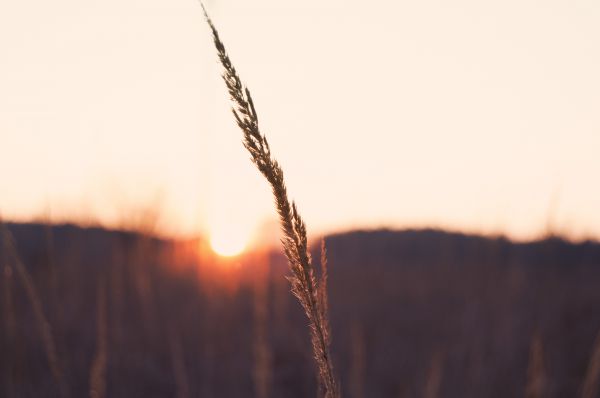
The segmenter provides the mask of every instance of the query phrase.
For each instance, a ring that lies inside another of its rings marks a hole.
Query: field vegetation
[[[20,273],[14,254],[2,246],[0,357],[0,396],[11,398],[48,396],[165,397],[315,397],[319,387],[304,310],[289,293],[287,259],[278,251],[248,253],[235,259],[221,259],[209,251],[204,241],[176,241],[159,239],[147,234],[70,226],[49,226],[41,224],[7,224],[28,277]],[[509,396],[596,397],[599,372],[600,288],[600,244],[593,242],[574,244],[555,237],[523,244],[503,239],[425,230],[421,231],[360,231],[326,237],[329,260],[329,299],[332,335],[331,349],[343,397],[505,397]],[[55,355],[49,355],[48,331],[54,341]],[[313,255],[319,265],[319,243]]]

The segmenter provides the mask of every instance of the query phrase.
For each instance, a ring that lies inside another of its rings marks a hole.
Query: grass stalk
[[[582,390],[581,398],[593,398],[598,396],[600,376],[600,333],[598,333],[589,362],[584,381]]]
[[[176,386],[176,398],[190,398],[190,389],[185,362],[184,354],[180,335],[176,330],[174,325],[169,324],[167,333],[168,335],[171,361],[171,365]]]
[[[2,375],[3,384],[4,388],[0,388],[0,392],[3,392],[7,398],[12,398],[14,394],[12,382],[16,371],[16,362],[17,352],[15,348],[17,335],[14,305],[13,300],[13,271],[8,262],[8,258],[6,250],[2,250],[0,258],[2,262],[0,264],[0,277],[2,280],[2,322],[3,328],[0,334],[4,340],[0,344],[4,361],[3,367],[0,367],[5,371]]]
[[[283,235],[282,242],[284,252],[288,260],[291,271],[291,291],[297,298],[304,309],[309,322],[313,351],[319,375],[319,381],[324,390],[324,397],[331,398],[340,396],[333,370],[333,365],[329,349],[330,343],[329,325],[326,316],[326,305],[323,299],[324,291],[319,289],[311,257],[308,252],[307,230],[294,202],[289,200],[282,169],[277,161],[273,158],[267,139],[259,130],[258,117],[250,92],[242,83],[231,61],[212,21],[202,5],[206,20],[211,30],[219,59],[224,69],[223,78],[233,104],[232,111],[235,119],[243,134],[243,144],[250,154],[253,162],[270,185],[273,193]]]
[[[352,398],[365,398],[364,390],[365,391],[364,385],[365,381],[365,365],[366,357],[364,332],[360,324],[356,320],[351,327],[351,345],[350,349],[351,355],[350,372],[351,376],[350,381],[350,390]]]
[[[108,359],[107,317],[107,301],[106,286],[102,278],[98,280],[97,293],[97,309],[96,330],[97,336],[96,338],[97,344],[95,356],[93,360],[90,372],[90,398],[106,398],[106,375]]]
[[[17,252],[12,234],[8,229],[7,226],[0,221],[0,227],[4,248],[15,267],[17,276],[21,281],[24,287],[29,301],[32,307],[36,323],[40,332],[44,348],[51,372],[58,388],[60,397],[64,398],[68,396],[68,391],[63,372],[57,353],[55,341],[52,332],[51,327],[44,313],[42,304],[37,290],[31,277]]]
[[[254,283],[254,343],[254,367],[253,371],[255,391],[256,398],[269,398],[272,379],[272,356],[268,338],[268,320],[269,314],[268,297],[269,293],[268,284],[269,260],[268,255],[257,255],[255,267],[257,267]]]
[[[546,379],[544,360],[544,350],[542,340],[540,334],[536,332],[533,336],[530,349],[529,358],[529,362],[527,372],[527,383],[525,393],[525,398],[540,398],[544,396]]]
[[[427,375],[424,391],[423,398],[437,398],[440,394],[440,389],[442,380],[443,372],[443,357],[442,353],[438,352],[433,355]]]

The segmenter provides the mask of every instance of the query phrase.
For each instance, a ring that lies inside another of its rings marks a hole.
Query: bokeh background
[[[442,2],[354,1],[211,1],[207,4],[236,65],[255,98],[262,126],[287,174],[288,185],[315,233],[362,227],[413,227],[434,226],[480,233],[505,233],[517,239],[532,239],[544,232],[548,222],[573,238],[597,237],[600,232],[598,169],[600,85],[600,5],[593,1]],[[5,217],[27,219],[44,211],[59,219],[86,219],[115,225],[131,207],[160,203],[163,211],[161,226],[168,234],[189,234],[235,228],[250,237],[273,215],[268,190],[250,166],[231,116],[214,50],[198,1],[89,1],[5,2],[0,9],[0,54],[1,208]]]
[[[288,187],[308,225],[313,248],[324,238],[328,246],[333,359],[344,397],[598,397],[600,376],[600,187],[597,183],[600,164],[600,3],[593,1],[381,1],[328,0],[235,2],[211,0],[205,3],[240,75],[252,92],[262,128],[285,172]],[[270,190],[249,160],[233,118],[210,34],[199,2],[191,0],[54,0],[0,3],[0,214],[3,219],[0,249],[0,397],[297,397],[320,396],[305,318],[289,287]],[[320,253],[314,249],[315,265],[320,268]]]

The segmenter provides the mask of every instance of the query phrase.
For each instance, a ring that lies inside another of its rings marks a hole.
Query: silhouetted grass
[[[592,242],[573,244],[558,240],[516,244],[509,241],[431,231],[372,231],[327,237],[328,259],[335,272],[328,274],[328,297],[334,310],[329,315],[336,334],[331,347],[341,379],[340,389],[348,397],[423,397],[499,398],[523,396],[529,385],[535,386],[540,362],[532,337],[537,333],[543,339],[544,395],[554,397],[596,396],[598,345],[594,340],[600,329],[600,290],[600,244]],[[292,301],[284,275],[289,272],[286,258],[275,251],[265,255],[243,255],[234,269],[225,267],[212,255],[202,254],[198,241],[161,240],[131,233],[69,226],[52,226],[59,306],[64,309],[64,318],[47,317],[71,397],[90,396],[92,368],[104,368],[105,397],[259,397],[265,390],[270,397],[313,397],[318,387],[304,311]],[[0,246],[0,259],[9,260],[0,289],[0,398],[60,397],[29,294],[6,249]],[[44,232],[47,226],[9,224],[19,256],[37,293],[44,314],[50,314],[53,293]],[[106,283],[106,322],[102,321],[102,301],[98,281]],[[144,273],[149,294],[138,294],[139,274]],[[100,344],[104,323],[107,345]],[[257,278],[261,269],[266,269],[258,287]],[[143,308],[149,308],[153,314],[148,320]],[[319,251],[316,247],[312,256],[318,261]]]
[[[581,398],[593,398],[598,396],[600,376],[600,332],[596,339],[592,350],[583,385]]]
[[[104,281],[98,278],[97,296],[96,325],[97,334],[96,335],[96,351],[90,372],[90,398],[106,398],[106,371],[108,360],[108,352],[107,321],[108,323],[106,288]]]
[[[249,89],[244,87],[228,55],[216,29],[203,6],[206,19],[211,29],[220,61],[224,69],[223,77],[233,104],[233,115],[243,133],[243,142],[254,163],[269,183],[272,189],[283,235],[282,241],[284,252],[288,260],[293,275],[289,278],[292,292],[298,299],[304,309],[308,319],[314,355],[319,375],[319,379],[326,398],[334,398],[340,396],[333,370],[333,364],[329,349],[331,337],[327,311],[326,274],[321,280],[322,288],[318,286],[314,268],[308,249],[307,230],[294,202],[289,200],[283,172],[278,162],[273,158],[267,139],[259,130],[258,118]]]
[[[17,252],[12,234],[0,219],[0,232],[2,239],[4,250],[16,270],[16,272],[24,287],[35,317],[36,322],[39,333],[42,340],[50,370],[56,383],[61,397],[64,398],[69,396],[68,389],[64,376],[64,372],[56,349],[56,345],[50,324],[44,312],[41,300],[34,283],[30,275]]]

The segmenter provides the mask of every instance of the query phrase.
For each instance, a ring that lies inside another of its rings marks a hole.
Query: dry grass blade
[[[255,273],[254,288],[254,351],[254,366],[253,370],[255,393],[256,398],[268,398],[270,394],[272,379],[272,357],[268,334],[268,319],[269,315],[268,296],[268,274],[270,265],[268,255],[260,255],[255,259],[257,269]]]
[[[596,339],[591,357],[587,369],[585,378],[581,398],[592,398],[597,397],[599,389],[600,373],[600,332]]]
[[[525,393],[525,398],[539,398],[544,396],[545,385],[546,379],[544,363],[544,351],[541,336],[537,333],[535,333],[532,340],[529,357],[529,363],[527,373],[527,383]]]
[[[233,115],[243,134],[244,145],[250,154],[253,162],[270,184],[273,194],[283,233],[282,244],[292,272],[290,279],[292,293],[297,297],[304,309],[309,321],[314,354],[318,369],[320,382],[324,389],[324,396],[328,398],[339,397],[339,392],[333,371],[333,367],[329,349],[329,339],[328,326],[324,321],[324,300],[318,299],[320,295],[311,258],[308,251],[306,226],[297,209],[295,203],[289,200],[282,170],[279,164],[272,156],[266,137],[260,133],[257,114],[249,90],[244,87],[229,57],[214,25],[203,7],[206,19],[211,30],[220,61],[224,69],[223,77],[233,103]]]
[[[424,398],[437,398],[439,395],[442,380],[443,372],[443,355],[439,352],[434,354],[431,361],[426,380],[424,392]]]
[[[13,288],[13,271],[8,262],[7,254],[4,249],[2,252],[2,262],[0,265],[0,276],[2,279],[2,284],[3,330],[8,341],[13,342],[16,334],[16,325],[13,300],[12,292]]]
[[[324,238],[321,242],[321,276],[318,288],[318,301],[321,320],[327,344],[329,347],[331,336],[330,338],[329,310],[329,305],[327,292],[328,274],[328,269],[327,252]]]
[[[24,287],[33,310],[34,316],[40,332],[50,369],[57,385],[60,396],[64,398],[68,396],[68,391],[64,376],[57,353],[55,342],[50,325],[44,313],[41,301],[38,294],[32,279],[23,263],[17,253],[12,234],[5,225],[0,220],[0,226],[4,248],[16,268],[16,272]]]
[[[365,363],[366,359],[365,344],[365,339],[363,330],[359,323],[355,321],[352,325],[351,330],[351,346],[350,353],[351,351],[350,374],[350,390],[352,398],[365,398]]]
[[[106,371],[108,359],[107,319],[107,308],[106,287],[102,280],[99,280],[97,291],[97,346],[95,355],[90,372],[90,398],[106,398]]]
[[[185,363],[184,354],[179,334],[176,330],[174,325],[168,324],[167,329],[172,368],[176,386],[177,398],[190,398],[190,390]]]
[[[50,276],[50,281],[49,281],[51,292],[51,316],[54,315],[54,319],[55,325],[62,325],[64,320],[64,315],[62,306],[59,303],[59,288],[58,270],[56,266],[55,257],[54,236],[52,224],[49,218],[44,218],[44,231],[46,248],[47,264]]]
[[[16,344],[16,325],[13,298],[13,270],[9,265],[6,250],[1,250],[0,274],[2,290],[2,329],[0,334],[9,343],[5,345],[1,344],[4,361],[3,373],[1,376],[2,384],[5,388],[0,388],[0,393],[9,398],[14,397],[13,379],[17,370],[16,361],[14,360],[18,353],[15,349]]]

